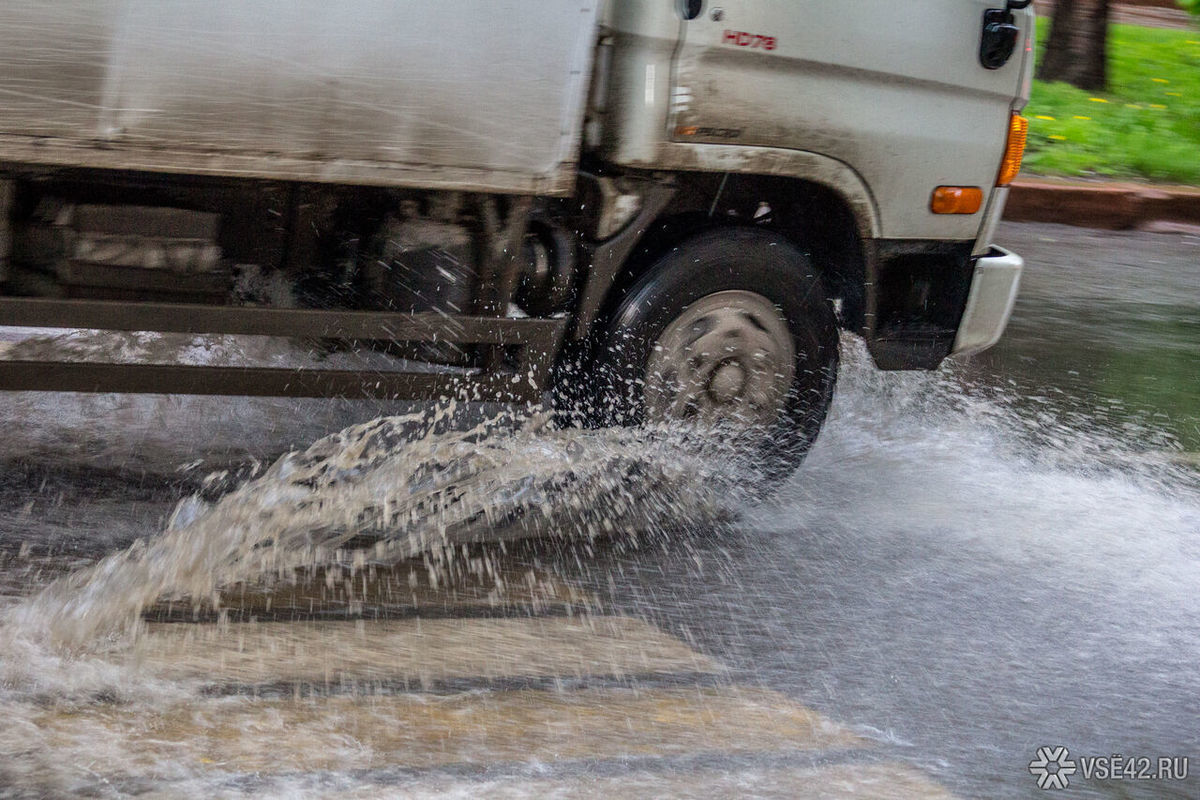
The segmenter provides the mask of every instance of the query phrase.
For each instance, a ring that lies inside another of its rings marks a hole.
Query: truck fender
[[[847,202],[855,218],[861,238],[879,238],[881,231],[876,202],[866,183],[853,168],[841,161],[818,153],[780,148],[692,143],[664,143],[660,149],[660,158],[654,168],[685,171],[752,174],[797,178],[824,185],[840,194]]]

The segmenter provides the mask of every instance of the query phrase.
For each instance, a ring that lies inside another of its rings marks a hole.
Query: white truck
[[[0,389],[317,396],[365,392],[407,398],[467,397],[529,403],[554,391],[596,425],[668,418],[747,419],[761,432],[772,465],[790,469],[815,437],[833,393],[840,329],[859,333],[881,369],[935,368],[947,355],[985,349],[1001,335],[1015,296],[1023,262],[990,242],[1025,143],[1022,116],[1031,80],[1033,19],[1026,0],[347,0],[7,0],[0,13],[0,325],[288,336],[373,344],[403,356],[401,370],[379,373],[114,363],[0,362]]]

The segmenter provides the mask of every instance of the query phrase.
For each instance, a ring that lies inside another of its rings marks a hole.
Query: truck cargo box
[[[566,194],[573,185],[597,14],[596,0],[346,0],[63,0],[51,3],[13,0],[0,6],[0,163],[53,165],[538,194]]]

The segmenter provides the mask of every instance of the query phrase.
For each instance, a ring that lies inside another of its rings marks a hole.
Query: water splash
[[[321,439],[306,450],[285,454],[262,475],[210,504],[194,496],[179,504],[165,533],[55,582],[8,613],[4,622],[56,647],[76,650],[102,637],[134,632],[142,610],[160,597],[210,599],[221,586],[268,577],[286,578],[300,568],[341,563],[354,567],[393,562],[422,553],[452,554],[455,546],[481,537],[507,539],[544,531],[567,537],[593,537],[621,532],[629,524],[649,533],[730,515],[737,505],[735,488],[744,482],[732,458],[714,458],[723,441],[679,427],[557,431],[546,414],[523,419],[505,414],[465,430],[454,430],[455,407],[449,406],[434,413],[379,418]]]

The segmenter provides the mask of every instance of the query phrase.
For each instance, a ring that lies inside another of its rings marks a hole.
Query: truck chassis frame
[[[9,326],[198,334],[218,334],[446,344],[489,347],[488,368],[459,368],[425,365],[428,370],[374,372],[286,368],[16,360],[0,361],[0,387],[9,391],[46,391],[309,397],[357,396],[396,399],[454,398],[483,401],[537,402],[548,386],[550,370],[566,329],[567,319],[506,318],[478,316],[448,316],[438,313],[404,313],[212,306],[192,304],[0,297],[0,318]]]

